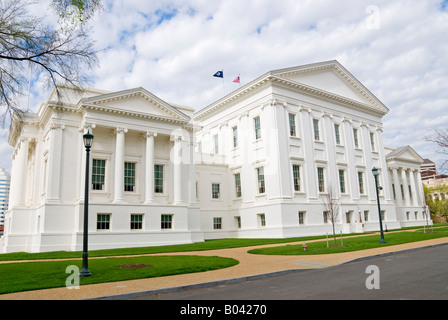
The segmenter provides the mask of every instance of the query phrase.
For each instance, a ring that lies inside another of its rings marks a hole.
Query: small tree
[[[426,221],[426,226],[429,226],[429,222],[430,216],[429,208],[426,202],[425,192],[423,192],[423,196],[420,202],[421,207],[422,209],[423,215]],[[426,233],[426,230],[425,231]]]
[[[328,216],[327,217],[332,224],[332,228],[334,240],[335,247],[337,243],[336,238],[335,225],[338,219],[340,210],[340,201],[336,196],[333,186],[330,185],[324,198],[323,199],[325,210],[326,211]]]

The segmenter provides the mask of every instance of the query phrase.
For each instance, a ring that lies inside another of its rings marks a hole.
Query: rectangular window
[[[104,190],[105,178],[105,166],[106,160],[93,159],[92,166],[92,190]]]
[[[369,210],[364,210],[364,220],[365,222],[369,221]]]
[[[298,215],[299,221],[299,225],[304,225],[305,223],[305,218],[306,212],[304,211],[299,211]]]
[[[110,214],[97,214],[97,230],[109,230],[110,228]]]
[[[346,223],[349,224],[351,223],[352,219],[352,212],[354,211],[350,211],[346,212]]]
[[[319,141],[320,141],[319,123],[319,120],[315,119],[313,119],[314,138],[314,140]]]
[[[358,172],[358,176],[359,190],[360,194],[365,194],[364,185],[363,172]]]
[[[172,225],[173,215],[169,214],[162,214],[161,217],[161,229],[165,230],[166,229],[172,229]]]
[[[222,229],[222,218],[220,217],[214,217],[213,220],[213,229],[217,230]]]
[[[241,182],[240,173],[238,173],[234,175],[235,183],[235,187],[236,197],[239,198],[242,196],[241,187]]]
[[[319,167],[318,169],[317,167],[318,179],[318,184],[319,192],[325,192],[325,183],[324,172],[324,168]]]
[[[131,217],[130,224],[130,229],[133,230],[139,230],[143,229],[143,215],[141,214],[131,214],[130,219]]]
[[[375,141],[375,137],[374,133],[370,133],[370,134],[371,150],[374,151],[376,151]]]
[[[266,225],[266,223],[265,214],[258,214],[258,222],[260,227],[265,227]]]
[[[289,118],[290,136],[296,136],[296,132],[295,115],[293,114],[289,114]]]
[[[345,185],[345,171],[343,170],[339,170],[339,175],[340,191],[341,193],[345,193],[346,192]]]
[[[257,140],[261,138],[261,130],[260,117],[256,117],[255,119],[254,117],[254,123],[255,139]]]
[[[236,148],[238,147],[238,130],[237,126],[236,126],[232,128],[233,138],[233,147]]]
[[[325,224],[328,224],[330,221],[329,217],[329,213],[328,211],[324,211],[323,214],[323,219]]]
[[[154,165],[154,192],[157,193],[163,193],[163,173],[164,166],[162,165]]]
[[[337,145],[340,145],[341,144],[340,133],[340,125],[338,124],[334,124],[335,136],[335,140]]]
[[[124,165],[124,191],[131,191],[131,192],[135,191],[135,163],[129,162],[125,162]]]
[[[293,165],[293,177],[294,189],[295,191],[299,191],[301,190],[300,177],[300,166],[298,165]]]
[[[257,174],[258,184],[258,188],[259,194],[265,193],[265,187],[264,172],[264,168],[262,167],[258,168],[257,169]]]
[[[235,221],[237,229],[241,229],[241,217],[239,216],[235,216]]]
[[[353,130],[354,142],[355,148],[359,148],[358,132],[358,129],[354,128]]]
[[[218,135],[214,135],[214,154],[218,154],[219,152],[219,142]]]
[[[219,199],[220,197],[220,184],[218,183],[212,183],[212,198],[215,199]]]

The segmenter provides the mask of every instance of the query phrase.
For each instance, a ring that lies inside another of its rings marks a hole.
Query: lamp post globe
[[[88,210],[89,188],[89,164],[90,150],[92,146],[94,137],[89,131],[83,135],[84,144],[86,151],[86,165],[85,186],[84,209],[84,214],[83,237],[83,252],[82,256],[83,260],[82,263],[82,267],[79,276],[82,277],[87,277],[92,275],[88,268]]]

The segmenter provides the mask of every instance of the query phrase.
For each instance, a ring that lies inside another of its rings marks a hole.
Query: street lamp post
[[[386,243],[385,239],[384,238],[382,223],[381,210],[380,205],[379,194],[379,190],[383,189],[382,188],[381,186],[378,186],[378,177],[379,173],[377,168],[374,167],[372,170],[373,175],[374,175],[376,191],[377,202],[379,218],[380,230],[381,238],[380,243]]]
[[[82,268],[79,275],[81,277],[85,277],[92,276],[88,268],[88,210],[89,188],[89,163],[90,149],[92,145],[94,136],[89,131],[83,135],[84,144],[86,151],[86,163],[85,186],[84,209],[84,218],[83,241],[83,252],[82,256],[83,260],[82,264]]]

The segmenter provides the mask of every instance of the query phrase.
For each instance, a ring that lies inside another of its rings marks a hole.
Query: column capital
[[[170,141],[179,142],[184,140],[184,137],[181,135],[171,135],[170,140]]]
[[[96,124],[92,123],[87,123],[87,122],[83,124],[79,127],[79,132],[87,133],[86,132],[88,131],[92,131],[96,126]]]
[[[148,131],[145,133],[146,138],[147,137],[156,137],[158,134],[156,132]]]
[[[127,133],[128,131],[128,129],[127,128],[117,127],[114,129],[114,132],[115,134],[123,132],[123,133]]]

